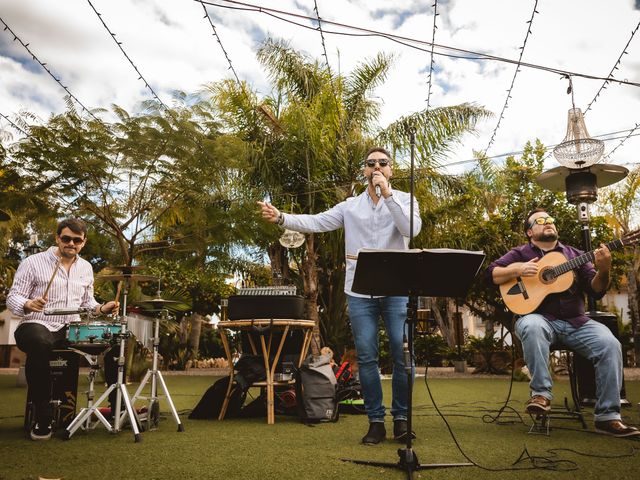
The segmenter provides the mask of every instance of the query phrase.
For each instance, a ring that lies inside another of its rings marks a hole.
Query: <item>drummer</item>
[[[100,305],[93,297],[93,272],[91,264],[78,256],[87,241],[87,226],[82,220],[71,218],[59,222],[56,232],[56,245],[43,252],[25,258],[16,271],[13,284],[7,297],[6,304],[13,313],[23,318],[14,334],[18,348],[26,353],[26,379],[35,410],[35,422],[29,437],[34,440],[48,440],[51,436],[51,423],[50,394],[51,390],[49,359],[51,350],[66,346],[66,327],[69,322],[79,320],[79,315],[44,315],[44,309],[89,309],[94,315],[109,314],[117,311],[119,304],[114,300]]]

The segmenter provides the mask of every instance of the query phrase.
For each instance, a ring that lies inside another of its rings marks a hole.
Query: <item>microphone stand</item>
[[[405,448],[398,448],[397,453],[400,460],[396,463],[362,460],[342,459],[345,461],[372,466],[394,468],[405,471],[409,480],[413,479],[413,472],[418,470],[468,466],[473,466],[472,463],[421,464],[418,459],[412,447],[412,401],[414,378],[413,360],[414,356],[414,335],[417,318],[418,296],[418,291],[409,288],[408,294],[407,313],[407,336],[403,346],[405,354],[405,370],[407,375],[408,389],[407,412],[407,431]],[[410,190],[409,249],[413,248],[414,219],[415,149],[415,127],[408,127],[410,143]]]

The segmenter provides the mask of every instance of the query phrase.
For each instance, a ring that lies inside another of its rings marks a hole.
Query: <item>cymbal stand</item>
[[[126,315],[128,286],[128,281],[125,281],[123,291],[123,316],[120,318],[121,328],[119,335],[120,348],[119,349],[117,382],[109,386],[93,405],[82,409],[66,429],[66,439],[69,439],[82,425],[86,425],[93,415],[112,433],[118,433],[121,429],[121,425],[128,414],[131,426],[134,433],[134,440],[136,443],[142,440],[138,426],[138,419],[132,407],[132,403],[125,384],[124,379],[125,348],[126,340],[131,335],[127,330],[127,319]],[[115,412],[113,415],[113,425],[108,421],[100,411],[98,407],[109,398],[109,394],[115,389],[117,392],[116,399]],[[121,412],[121,404],[123,400],[125,404],[125,411]]]
[[[168,320],[169,314],[168,309],[162,309],[159,315],[154,319],[153,355],[152,368],[147,371],[132,399],[132,404],[135,404],[138,399],[148,400],[148,404],[146,421],[148,430],[156,429],[159,422],[159,401],[157,391],[159,382],[163,390],[175,421],[178,427],[178,432],[184,431],[184,427],[181,422],[165,382],[161,373],[158,369],[158,349],[160,340],[159,333],[160,320]],[[149,380],[151,380],[151,387],[150,396],[146,397],[140,395]]]
[[[96,374],[99,369],[98,360],[98,355],[85,352],[72,347],[69,349],[82,356],[85,357],[90,366],[90,370],[88,375],[89,383],[88,389],[86,393],[87,399],[87,408],[91,408],[94,403],[94,398],[95,392],[94,387]],[[88,416],[85,422],[80,426],[84,430],[94,429],[99,422],[97,421],[92,424],[92,417]]]

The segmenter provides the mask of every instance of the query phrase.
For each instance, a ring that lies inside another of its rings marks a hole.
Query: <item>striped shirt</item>
[[[36,254],[26,258],[21,262],[15,274],[13,283],[6,300],[7,307],[15,314],[23,318],[22,323],[28,322],[42,324],[51,331],[57,331],[64,327],[68,322],[81,320],[79,315],[49,315],[45,316],[43,312],[35,312],[25,313],[24,306],[27,301],[43,295],[56,268],[56,273],[49,289],[45,310],[65,308],[69,309],[82,308],[94,309],[100,304],[93,298],[93,271],[90,263],[79,257],[73,262],[68,272],[62,264],[58,264],[57,247],[50,247],[47,251]]]

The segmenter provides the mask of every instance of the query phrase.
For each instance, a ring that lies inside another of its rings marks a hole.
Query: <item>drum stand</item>
[[[93,415],[112,433],[118,433],[125,418],[128,414],[132,429],[134,433],[134,440],[136,443],[142,440],[138,426],[138,419],[132,407],[132,404],[124,380],[125,347],[126,339],[131,335],[127,331],[127,326],[126,315],[121,318],[121,331],[118,335],[120,344],[118,363],[118,369],[117,382],[109,386],[107,390],[103,393],[93,405],[83,408],[66,429],[66,439],[69,439],[82,425],[88,425]],[[115,388],[117,391],[115,413],[112,412],[113,416],[113,425],[108,421],[98,408],[108,397]],[[123,314],[126,314],[128,284],[124,281],[123,300]],[[121,411],[121,404],[123,400],[126,408],[124,412]]]
[[[158,368],[158,349],[160,340],[159,335],[159,329],[160,319],[167,320],[169,316],[168,309],[162,309],[159,316],[155,317],[154,324],[153,351],[152,369],[148,370],[132,398],[132,404],[135,404],[138,399],[148,400],[148,404],[146,420],[147,430],[157,429],[159,421],[159,402],[157,393],[158,381],[163,390],[175,421],[178,427],[177,431],[180,432],[184,431],[184,427],[181,422],[162,375]],[[150,396],[146,397],[140,395],[147,383],[151,378],[151,387]]]

